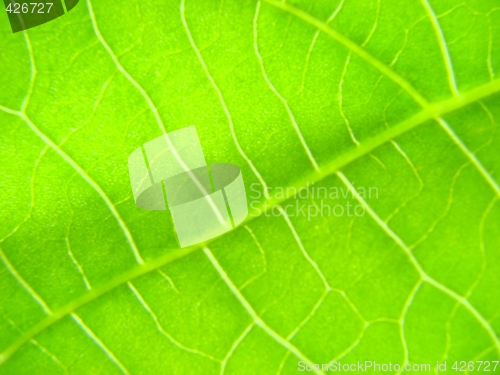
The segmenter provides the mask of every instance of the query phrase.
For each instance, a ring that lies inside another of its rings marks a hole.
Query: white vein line
[[[320,30],[317,30],[314,35],[310,44],[306,57],[305,64],[302,76],[301,87],[298,92],[297,94],[301,92],[303,90],[305,82],[305,76],[308,69],[310,57],[312,53],[317,40],[320,34]],[[327,24],[329,23],[335,18],[342,8],[345,0],[341,0],[339,4],[332,14],[328,19],[326,23]]]
[[[414,175],[419,183],[419,188],[417,192],[411,196],[407,198],[404,202],[395,209],[383,220],[387,222],[391,221],[394,216],[399,212],[412,200],[419,196],[423,190],[424,186],[424,183],[418,171],[413,163],[406,153],[400,146],[397,142],[393,141],[389,141],[393,146],[402,156],[410,167]]]
[[[287,112],[291,122],[304,149],[309,159],[315,170],[319,170],[318,165],[314,157],[305,140],[301,131],[289,106],[287,101],[279,92],[272,83],[268,76],[264,66],[264,62],[259,50],[258,45],[258,19],[260,11],[261,3],[259,0],[257,4],[253,22],[254,50],[258,60],[264,79],[273,93],[276,95],[283,104]]]
[[[409,33],[408,29],[405,29],[405,35],[402,47],[396,53],[393,59],[389,65],[389,67],[393,67],[396,63],[398,60],[400,56],[406,47],[408,40],[408,33]]]
[[[443,361],[447,360],[450,352],[452,339],[451,336],[451,323],[455,316],[457,311],[460,306],[458,302],[456,302],[445,324],[446,334],[446,344],[443,353],[441,357],[441,361]]]
[[[51,315],[52,311],[46,303],[30,285],[24,279],[10,262],[0,246],[0,258],[8,270],[17,281],[39,305],[44,311],[47,315]]]
[[[485,232],[484,229],[485,224],[490,213],[498,200],[498,197],[494,197],[490,202],[486,208],[481,218],[480,223],[478,230],[479,234],[479,247],[482,261],[481,268],[475,281],[474,281],[466,294],[466,298],[467,297],[471,296],[475,289],[482,279],[486,271],[487,265],[487,257],[486,252],[487,254],[486,245],[484,239]]]
[[[27,95],[23,101],[21,108],[21,111],[25,111],[29,103],[29,101],[32,95],[35,83],[36,76],[38,72],[37,72],[32,45],[28,35],[28,31],[24,31],[23,33],[26,43],[30,59],[31,65],[31,71],[30,84]]]
[[[36,340],[37,339],[32,338],[30,341],[32,344],[39,348],[41,352],[50,357],[52,361],[56,363],[59,366],[64,369],[65,373],[69,373],[65,365],[51,352],[45,347]],[[14,321],[9,318],[2,313],[0,313],[9,324],[18,331],[22,334],[23,332],[17,325]],[[0,354],[0,363],[1,365],[4,361],[4,356]]]
[[[143,264],[144,262],[129,230],[125,223],[109,198],[99,185],[68,155],[39,129],[29,118],[25,113],[7,108],[0,105],[0,109],[10,114],[18,116],[23,119],[34,133],[68,163],[72,167],[76,170],[81,177],[99,194],[117,221],[129,244],[136,260],[139,264]]]
[[[411,168],[413,173],[417,179],[419,183],[420,187],[420,191],[423,188],[424,184],[422,179],[415,166],[404,150],[403,150],[397,142],[393,141],[390,142],[403,157],[407,163]]]
[[[360,143],[355,136],[350,125],[350,123],[343,110],[343,86],[344,80],[350,60],[351,56],[351,52],[349,52],[347,56],[343,71],[342,70],[341,78],[339,82],[338,101],[339,105],[339,109],[341,116],[343,119],[346,125],[352,140],[356,145],[359,145]]]
[[[341,116],[344,121],[349,132],[351,139],[358,147],[360,144],[353,132],[350,122],[344,112],[343,105],[343,86],[344,82],[350,62],[351,56],[351,52],[349,52],[346,59],[341,75],[339,83],[338,95],[339,111]],[[380,0],[377,0],[377,9],[374,23],[368,35],[365,40],[360,47],[364,47],[370,41],[373,36],[378,25],[378,22],[380,10]],[[385,170],[385,165],[376,157],[371,154],[370,155],[372,158],[382,165]]]
[[[151,98],[144,89],[127,71],[121,64],[117,57],[102,35],[98,27],[96,18],[90,0],[87,1],[89,12],[95,34],[115,64],[116,67],[137,90],[141,93],[151,110],[152,111],[158,125],[163,134],[167,133],[158,110]],[[175,158],[197,186],[197,187],[206,197],[207,195],[209,204],[215,213],[218,219],[223,224],[224,220],[220,212],[210,196],[196,176],[192,173],[192,169],[188,167],[172,143],[168,136],[164,138],[170,151],[171,151]]]
[[[441,118],[437,120],[440,125],[465,155],[472,163],[479,172],[485,179],[485,180],[500,198],[500,187],[494,179],[481,163],[477,157],[473,154],[456,134],[447,122]]]
[[[435,229],[446,217],[449,213],[454,202],[454,194],[456,184],[463,170],[471,164],[468,162],[460,166],[455,173],[452,178],[448,193],[448,196],[445,208],[443,212],[430,226],[420,238],[409,246],[410,249],[413,250],[428,238]]]
[[[181,20],[190,43],[206,75],[217,94],[222,107],[228,120],[229,125],[232,137],[240,154],[248,164],[262,185],[265,197],[269,199],[269,195],[267,185],[253,163],[244,152],[237,139],[234,128],[232,117],[225,102],[223,95],[211,74],[192,36],[185,17],[185,0],[181,0],[180,9]]]
[[[68,374],[69,373],[67,367],[51,352],[45,347],[38,342],[37,340],[33,339],[31,341],[34,345],[40,349],[40,351],[46,355],[54,362],[60,367],[63,369],[66,374]]]
[[[35,183],[37,172],[41,163],[42,159],[50,148],[47,144],[41,152],[36,160],[34,164],[33,172],[30,180],[31,190],[31,200],[30,205],[31,209],[30,212],[29,217],[31,217],[32,209],[34,208],[35,204]],[[0,242],[2,242],[6,239],[2,239],[2,241]]]
[[[94,105],[91,113],[89,117],[85,122],[85,125],[88,125],[93,119],[96,114],[100,104],[101,104],[108,88],[110,85],[116,73],[113,73],[103,84],[99,93],[94,103]]]
[[[159,114],[158,110],[152,100],[144,89],[127,71],[121,64],[117,57],[104,38],[101,33],[98,27],[97,22],[93,8],[90,0],[87,0],[87,4],[89,11],[90,17],[94,31],[98,39],[108,53],[115,64],[117,69],[121,72],[132,85],[139,91],[146,101],[150,108],[159,126],[163,133],[166,133],[166,130]]]
[[[308,262],[309,262],[321,279],[324,285],[326,291],[330,291],[332,289],[329,284],[325,276],[322,272],[317,264],[310,256],[306,250],[304,246],[289,217],[281,206],[278,206],[280,212],[288,226],[294,237],[301,251]]]
[[[361,47],[365,47],[371,39],[373,36],[377,28],[379,19],[380,9],[380,0],[377,0],[377,7],[374,24],[373,25],[367,37],[361,46]]]
[[[458,4],[441,13],[436,15],[437,18],[440,19],[445,17],[451,14],[461,8],[463,8],[469,12],[470,13],[477,16],[478,15],[483,14],[481,13],[475,12],[471,7],[467,6],[467,5],[464,0],[464,2]]]
[[[492,47],[493,45],[492,28],[490,15],[487,16],[488,20],[489,30],[488,47],[488,51],[487,64],[490,77],[492,81],[495,77],[495,72],[493,67],[492,58]]]
[[[479,101],[479,104],[482,108],[488,117],[493,129],[490,136],[490,139],[480,147],[475,151],[477,152],[487,146],[491,145],[492,142],[497,132],[497,123],[493,115],[487,106],[481,101]]]
[[[476,309],[469,301],[444,285],[443,285],[428,275],[423,269],[408,246],[404,242],[375,212],[367,202],[362,198],[354,187],[343,173],[339,171],[336,174],[348,188],[357,200],[362,205],[372,218],[381,228],[405,253],[410,261],[421,276],[422,281],[426,282],[443,292],[458,302],[468,310],[484,328],[490,337],[497,349],[498,353],[500,353],[500,340],[497,336],[494,330],[489,323]]]
[[[404,325],[407,313],[416,295],[422,284],[421,278],[415,285],[412,289],[409,296],[406,301],[401,313],[399,321],[399,325],[400,335],[404,352],[404,358],[403,363],[400,370],[396,375],[403,373],[405,365],[409,363],[409,350],[404,331]]]
[[[481,352],[473,358],[473,361],[479,360],[487,354],[494,349],[494,346],[487,348]],[[469,372],[467,368],[467,371],[464,373],[466,374],[470,373]],[[484,372],[486,372],[485,370]]]
[[[76,259],[71,249],[71,246],[68,238],[66,237],[65,239],[66,245],[68,252],[68,254],[70,258],[80,274],[82,278],[87,289],[90,290],[92,289],[90,282],[88,280],[82,267]]]
[[[455,187],[464,169],[470,166],[469,161],[460,166],[457,170],[453,176],[448,192],[447,202],[443,212],[431,225],[421,237],[414,243],[408,247],[412,250],[418,246],[430,236],[438,225],[447,217],[455,200]]]
[[[172,279],[166,274],[163,271],[159,270],[158,271],[158,272],[169,284],[172,289],[177,293],[179,293],[179,291],[175,285]]]
[[[288,226],[303,255],[311,266],[312,266],[320,278],[325,288],[322,294],[309,313],[292,331],[287,337],[287,341],[288,340],[292,339],[297,333],[314,315],[321,305],[325,299],[327,295],[332,289],[327,280],[325,276],[317,264],[310,256],[306,250],[298,234],[289,217],[286,213],[281,206],[278,206],[280,212]]]
[[[481,255],[482,262],[481,263],[481,268],[475,281],[471,285],[465,295],[465,299],[470,297],[481,280],[486,270],[487,263],[486,258],[486,251],[484,241],[484,225],[486,220],[488,216],[495,204],[499,199],[495,196],[490,202],[486,208],[481,218],[479,228],[479,244]],[[450,351],[451,343],[451,337],[450,333],[451,329],[451,319],[455,317],[457,310],[459,306],[458,301],[454,307],[450,316],[446,323],[446,347],[442,357],[442,361],[447,359]],[[488,323],[492,321],[491,319],[488,319]],[[495,347],[493,346],[490,350]]]
[[[264,322],[258,315],[249,303],[234,284],[217,260],[208,247],[204,247],[203,251],[217,271],[222,279],[254,321],[256,325],[260,327],[271,337],[284,347],[306,363],[312,366],[314,362],[309,359],[297,348],[290,342],[282,337]],[[316,373],[324,375],[322,371],[314,369]]]
[[[369,325],[369,323],[365,321],[364,324],[355,340],[344,350],[331,360],[329,361],[329,365],[331,365],[335,362],[337,362],[343,358],[348,354],[354,350],[360,343],[364,337],[364,336]]]
[[[493,315],[490,319],[488,319],[489,322],[493,322],[498,318],[500,317],[500,309],[498,309]]]
[[[291,340],[309,321],[314,315],[320,307],[321,305],[324,301],[327,296],[329,291],[328,290],[324,290],[322,294],[311,310],[305,318],[294,328],[286,338],[287,340]]]
[[[287,350],[281,361],[278,369],[277,375],[281,375],[285,364],[290,354],[289,350],[288,352]]]
[[[451,91],[455,96],[459,96],[459,91],[457,85],[454,71],[451,59],[445,38],[442,29],[436,16],[428,0],[420,0],[423,6],[428,15],[436,34],[447,72],[448,80]]]
[[[241,291],[256,280],[267,272],[267,261],[265,253],[263,248],[253,231],[248,225],[244,225],[244,227],[249,233],[256,245],[261,255],[261,257],[263,261],[263,267],[262,271],[251,277],[241,285],[239,289]]]
[[[119,368],[121,372],[127,375],[131,375],[128,371],[120,361],[110,350],[102,341],[83,321],[77,314],[73,313],[71,315],[72,318],[79,327],[94,341],[96,345],[100,347],[107,357]]]
[[[254,326],[254,322],[247,326],[240,335],[235,341],[226,355],[221,364],[221,368],[220,375],[223,375],[228,361],[235,351],[240,344],[251,330]]]
[[[342,296],[343,299],[345,300],[352,310],[364,324],[368,322],[365,317],[364,317],[356,306],[352,301],[344,290],[336,289],[337,288],[333,289],[332,290]]]
[[[4,237],[0,240],[0,244],[15,234],[32,216],[33,209],[35,205],[35,185],[34,187],[37,171],[42,159],[47,152],[50,148],[46,145],[42,150],[39,155],[35,161],[33,170],[32,175],[30,179],[30,193],[31,199],[29,212],[22,222],[21,222],[15,227]]]
[[[139,292],[130,281],[127,284],[130,290],[131,290],[142,306],[150,315],[154,322],[159,332],[166,337],[167,337],[170,342],[179,348],[187,352],[198,355],[202,356],[216,362],[221,362],[221,360],[212,356],[212,355],[203,352],[196,349],[190,348],[181,343],[165,330],[161,324],[157,316]]]

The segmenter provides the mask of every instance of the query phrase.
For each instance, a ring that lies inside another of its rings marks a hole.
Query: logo
[[[73,9],[78,4],[79,0],[8,0],[4,0],[5,5],[12,31],[14,33],[38,26],[45,23],[53,20],[63,15]]]
[[[130,180],[135,202],[138,207],[147,210],[170,210],[181,248],[193,245],[221,235],[240,224],[248,214],[247,200],[242,175],[239,166],[225,163],[210,163],[210,172],[194,125],[161,136],[146,143],[131,154],[128,161]]]

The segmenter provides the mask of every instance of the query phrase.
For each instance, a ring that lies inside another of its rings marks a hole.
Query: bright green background
[[[322,363],[337,359],[346,364],[368,359],[380,363],[432,363],[448,360],[448,371],[455,360],[498,360],[500,355],[500,137],[498,133],[500,108],[500,4],[497,0],[433,1],[388,0],[292,1],[293,6],[235,0],[213,1],[83,1],[67,15],[24,33],[11,34],[6,14],[0,17],[0,374],[281,374],[296,374],[298,360]],[[168,213],[139,210],[134,204],[128,180],[127,157],[133,150],[162,133],[196,124],[208,162],[231,162],[241,167],[247,189],[256,182],[263,188],[297,186],[378,187],[378,200],[352,196],[334,202],[364,206],[368,212],[363,217],[297,217],[261,215],[202,247],[179,249]]]

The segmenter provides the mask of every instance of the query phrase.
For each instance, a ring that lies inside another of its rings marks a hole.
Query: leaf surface
[[[448,362],[448,371],[454,361],[500,360],[500,137],[498,133],[500,114],[500,8],[495,0],[439,1],[354,0],[326,1],[190,1],[110,2],[86,0],[65,16],[24,33],[11,34],[7,17],[0,17],[0,122],[2,126],[0,149],[0,374],[296,374],[305,364],[354,363],[365,360],[404,365]],[[252,214],[242,226],[205,244],[180,250],[168,211],[143,211],[135,206],[128,180],[127,159],[131,152],[156,136],[195,124],[208,162],[231,162],[241,167]]]

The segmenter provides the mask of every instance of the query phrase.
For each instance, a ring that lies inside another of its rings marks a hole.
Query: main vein
[[[314,171],[307,177],[293,185],[297,189],[304,187],[309,183],[320,181],[336,172],[341,168],[367,154],[376,148],[409,131],[419,125],[434,118],[456,110],[494,94],[500,92],[500,78],[460,95],[441,102],[435,103],[408,119],[370,139],[349,151],[340,157],[323,166],[319,171]],[[177,249],[163,256],[151,261],[146,262],[127,272],[113,279],[106,284],[92,290],[51,314],[20,337],[0,355],[0,365],[10,358],[18,349],[42,331],[79,308],[90,303],[101,296],[134,279],[158,269],[199,249],[214,240],[210,240],[203,244],[181,249]],[[291,198],[291,193],[281,197],[272,196],[260,207],[251,212],[246,222],[247,223],[253,220],[261,214]],[[0,110],[19,116],[19,112],[0,106]]]

